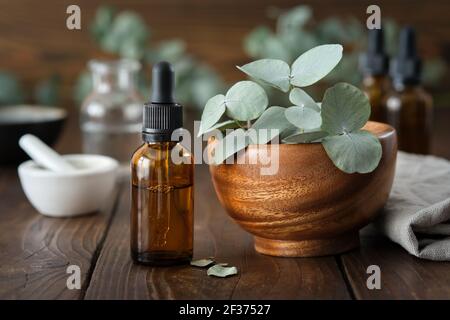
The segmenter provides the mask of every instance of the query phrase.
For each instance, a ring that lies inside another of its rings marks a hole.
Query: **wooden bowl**
[[[275,175],[260,175],[260,168],[268,166],[259,164],[234,164],[210,165],[210,171],[215,190],[221,203],[231,217],[243,228],[255,236],[255,249],[260,253],[277,256],[292,257],[303,257],[329,255],[347,251],[359,245],[359,230],[373,219],[388,199],[394,178],[397,147],[397,137],[394,129],[385,123],[368,122],[364,128],[379,137],[382,147],[382,157],[378,167],[373,172],[366,174],[347,174],[335,167],[320,143],[308,144],[279,144],[279,169]],[[243,154],[237,156],[237,161],[241,157],[248,159],[256,156],[264,148],[272,148],[274,146],[250,145]]]

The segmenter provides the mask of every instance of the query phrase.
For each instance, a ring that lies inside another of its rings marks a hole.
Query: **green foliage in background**
[[[4,72],[0,71],[0,106],[5,105],[11,105],[23,103],[25,99],[25,94],[16,76],[8,72]]]
[[[56,106],[60,99],[60,80],[61,82],[60,76],[56,75],[52,75],[51,77],[42,81],[38,83],[34,89],[33,96],[34,94],[34,100],[39,104],[49,106]]]
[[[116,12],[115,8],[104,6],[98,9],[90,28],[93,38],[102,50],[120,57],[139,60],[144,66],[153,64],[162,60],[168,61],[174,66],[176,77],[176,92],[177,100],[185,105],[200,108],[204,105],[208,98],[216,92],[221,90],[224,86],[223,82],[217,74],[207,65],[200,62],[186,52],[186,47],[184,41],[177,39],[168,40],[155,44],[150,42],[151,30],[137,13],[129,11]],[[80,103],[93,87],[88,72],[83,72],[78,79],[74,92],[75,99]],[[143,71],[139,76],[139,84],[140,90],[144,97],[148,97],[150,90],[150,77]]]
[[[55,75],[44,79],[39,82],[34,86],[32,94],[27,94],[19,80],[13,73],[2,71],[0,71],[0,106],[17,105],[26,103],[28,97],[31,96],[34,103],[47,106],[53,106],[57,105],[59,98],[59,85],[60,81],[59,77]]]
[[[319,45],[304,52],[291,63],[278,59],[261,59],[237,68],[252,78],[276,89],[284,94],[289,101],[290,107],[270,106],[269,99],[265,91],[258,83],[251,81],[241,81],[236,83],[224,94],[218,94],[209,99],[202,115],[199,136],[217,129],[214,134],[218,140],[213,148],[212,159],[214,164],[221,164],[228,158],[251,144],[266,144],[279,135],[281,143],[292,144],[321,142],[328,156],[339,169],[347,173],[368,173],[376,168],[381,158],[382,149],[378,138],[362,128],[369,119],[371,106],[368,99],[364,93],[356,87],[347,83],[339,83],[326,90],[322,103],[317,103],[302,88],[311,86],[332,72],[342,59],[343,46],[336,44]]]
[[[309,6],[301,5],[286,11],[271,8],[269,15],[276,18],[276,28],[272,30],[266,26],[258,26],[244,39],[244,49],[249,56],[254,59],[280,59],[292,64],[294,58],[300,55],[310,48],[322,43],[342,43],[346,49],[345,55],[339,65],[324,81],[326,85],[339,81],[345,81],[357,85],[361,82],[361,76],[358,71],[358,63],[359,55],[366,47],[367,30],[364,25],[355,18],[341,19],[333,17],[318,21],[314,19],[313,12]],[[435,85],[442,77],[446,68],[445,62],[438,58],[426,60],[424,64],[423,80],[426,85]],[[398,38],[399,26],[391,19],[383,18],[383,27],[385,32],[387,52],[392,56],[396,53],[396,49]],[[280,96],[278,92],[270,89],[269,94],[276,99]]]

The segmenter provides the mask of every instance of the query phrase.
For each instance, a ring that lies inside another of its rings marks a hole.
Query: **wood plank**
[[[40,215],[28,202],[21,188],[15,169],[4,169],[1,174],[0,185],[1,202],[0,217],[0,299],[77,299],[82,297],[87,283],[92,261],[96,259],[96,251],[104,236],[112,210],[112,206],[95,215],[66,219],[50,218]],[[81,269],[81,278],[83,290],[68,290],[66,286],[67,275],[66,271],[67,265],[77,264]]]
[[[450,262],[435,262],[426,260],[422,260],[410,255],[402,248],[398,245],[379,235],[369,234],[362,237],[361,242],[361,248],[344,255],[341,257],[344,268],[355,294],[356,299],[450,299]],[[366,270],[369,265],[379,265],[381,272],[381,290],[369,290],[366,285],[367,277]]]
[[[346,254],[341,257],[347,276],[355,293],[356,298],[361,299],[450,299],[450,262],[435,262],[419,259],[408,254],[403,248],[380,235],[369,227],[364,230],[361,240],[361,248],[353,252]],[[432,149],[433,154],[450,159],[450,149],[448,143],[450,136],[450,128],[447,123],[450,118],[450,109],[442,108],[435,110]],[[368,290],[366,286],[367,275],[366,270],[368,266],[373,264],[380,265],[382,276],[382,290]]]
[[[109,205],[95,215],[66,219],[51,218],[40,215],[31,205],[26,198],[21,187],[15,167],[3,167],[0,171],[0,299],[78,299],[83,297],[92,271],[91,264],[97,257],[97,251],[105,236],[111,217],[117,193],[113,195]],[[80,151],[80,135],[78,127],[78,114],[70,113],[69,118],[57,147],[58,151],[62,153],[71,153]],[[80,266],[81,270],[82,290],[67,290],[66,281],[68,276],[66,272],[67,266],[72,264]]]
[[[311,259],[295,259],[275,258],[257,254],[254,250],[251,236],[242,230],[226,216],[215,195],[206,166],[201,166],[196,170],[195,201],[195,233],[194,250],[196,258],[214,256],[219,261],[229,263],[238,267],[240,275],[225,279],[210,278],[206,274],[206,270],[185,266],[165,268],[154,268],[134,265],[131,260],[129,250],[129,192],[123,192],[117,212],[99,258],[86,294],[86,299],[263,299],[310,299],[325,298],[348,299],[349,295],[334,257]]]

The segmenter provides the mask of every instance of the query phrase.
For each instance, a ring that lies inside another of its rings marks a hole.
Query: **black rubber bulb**
[[[175,103],[174,96],[174,72],[173,68],[171,64],[165,61],[161,61],[154,65],[152,71],[152,87],[151,102],[153,103],[170,104]]]
[[[383,55],[385,54],[384,49],[384,42],[383,29],[374,29],[369,31],[368,38],[368,53],[373,54],[378,54]]]
[[[399,42],[399,57],[406,58],[416,58],[417,56],[417,52],[416,39],[415,30],[410,27],[406,27],[401,30]]]

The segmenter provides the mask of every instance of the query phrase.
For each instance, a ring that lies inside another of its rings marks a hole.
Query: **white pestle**
[[[45,168],[55,172],[63,173],[76,171],[77,169],[68,162],[60,155],[37,137],[33,135],[29,134],[25,134],[20,138],[19,143],[20,147],[39,165]]]

